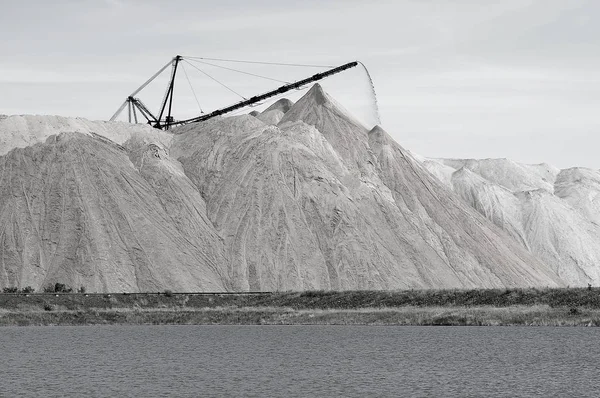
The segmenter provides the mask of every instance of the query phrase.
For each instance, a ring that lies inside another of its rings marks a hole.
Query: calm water
[[[113,396],[117,397],[188,396],[484,396],[598,396],[600,392],[600,329],[595,328],[421,327],[291,326],[92,326],[88,327],[0,327],[0,396]]]

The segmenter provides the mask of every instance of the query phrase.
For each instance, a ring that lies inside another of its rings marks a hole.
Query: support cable
[[[244,63],[253,64],[274,65],[283,66],[304,67],[327,68],[332,68],[335,66],[327,65],[321,65],[299,64],[280,63],[268,62],[249,61],[241,60],[234,60],[228,59],[210,58],[200,57],[184,56],[184,58],[193,59],[207,60],[212,61],[221,61],[225,62]]]
[[[194,89],[192,85],[186,70],[185,69],[184,65],[183,64],[181,65],[185,75],[190,87],[195,99],[201,113],[204,114],[204,111],[203,111],[196,94]]]
[[[194,68],[196,69],[211,79],[230,91],[240,97],[245,100],[247,100],[248,99],[235,91],[219,81],[207,73],[195,66],[185,59],[183,60],[186,62]]]
[[[225,67],[223,66],[210,63],[196,60],[192,60],[195,62],[201,63],[207,65],[232,71],[248,75],[265,79],[273,81],[280,83],[288,84],[291,82],[276,79],[260,75],[231,68]]]

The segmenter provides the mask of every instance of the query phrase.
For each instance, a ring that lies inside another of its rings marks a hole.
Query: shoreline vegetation
[[[326,292],[322,291],[259,293],[173,293],[169,291],[158,293],[119,293],[103,294],[71,293],[0,293],[0,326],[83,325],[125,324],[130,325],[162,324],[166,325],[327,325],[500,326],[600,326],[600,288],[585,288],[541,289],[520,289],[365,291]]]

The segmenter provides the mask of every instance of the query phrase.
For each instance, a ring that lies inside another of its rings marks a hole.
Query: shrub
[[[70,293],[74,290],[73,289],[62,283],[58,283],[58,281],[54,286],[54,292],[57,293]]]
[[[164,291],[165,296],[170,297],[174,296],[173,295],[173,292],[172,291],[167,289],[167,290]]]
[[[29,294],[30,293],[34,293],[35,289],[30,286],[28,286],[26,287],[21,289],[21,293]]]
[[[80,286],[79,290],[78,288],[78,293],[84,294],[85,292],[86,294],[86,287],[84,286]]]
[[[14,287],[6,287],[4,288],[3,289],[3,293],[16,293],[18,292],[18,288]]]
[[[569,314],[572,315],[576,315],[580,314],[580,312],[577,308],[573,307],[569,309]]]
[[[44,310],[47,311],[53,311],[54,308],[52,304],[46,303],[44,305]]]
[[[73,291],[74,290],[65,284],[58,282],[53,285],[50,285],[43,287],[43,292],[46,293],[72,293]]]

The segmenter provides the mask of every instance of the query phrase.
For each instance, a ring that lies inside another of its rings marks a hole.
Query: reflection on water
[[[600,386],[599,375],[600,359],[597,342],[600,332],[598,328],[430,327],[292,326],[92,326],[88,327],[0,327],[0,396],[236,396],[528,396],[539,395],[562,396],[597,396]]]

